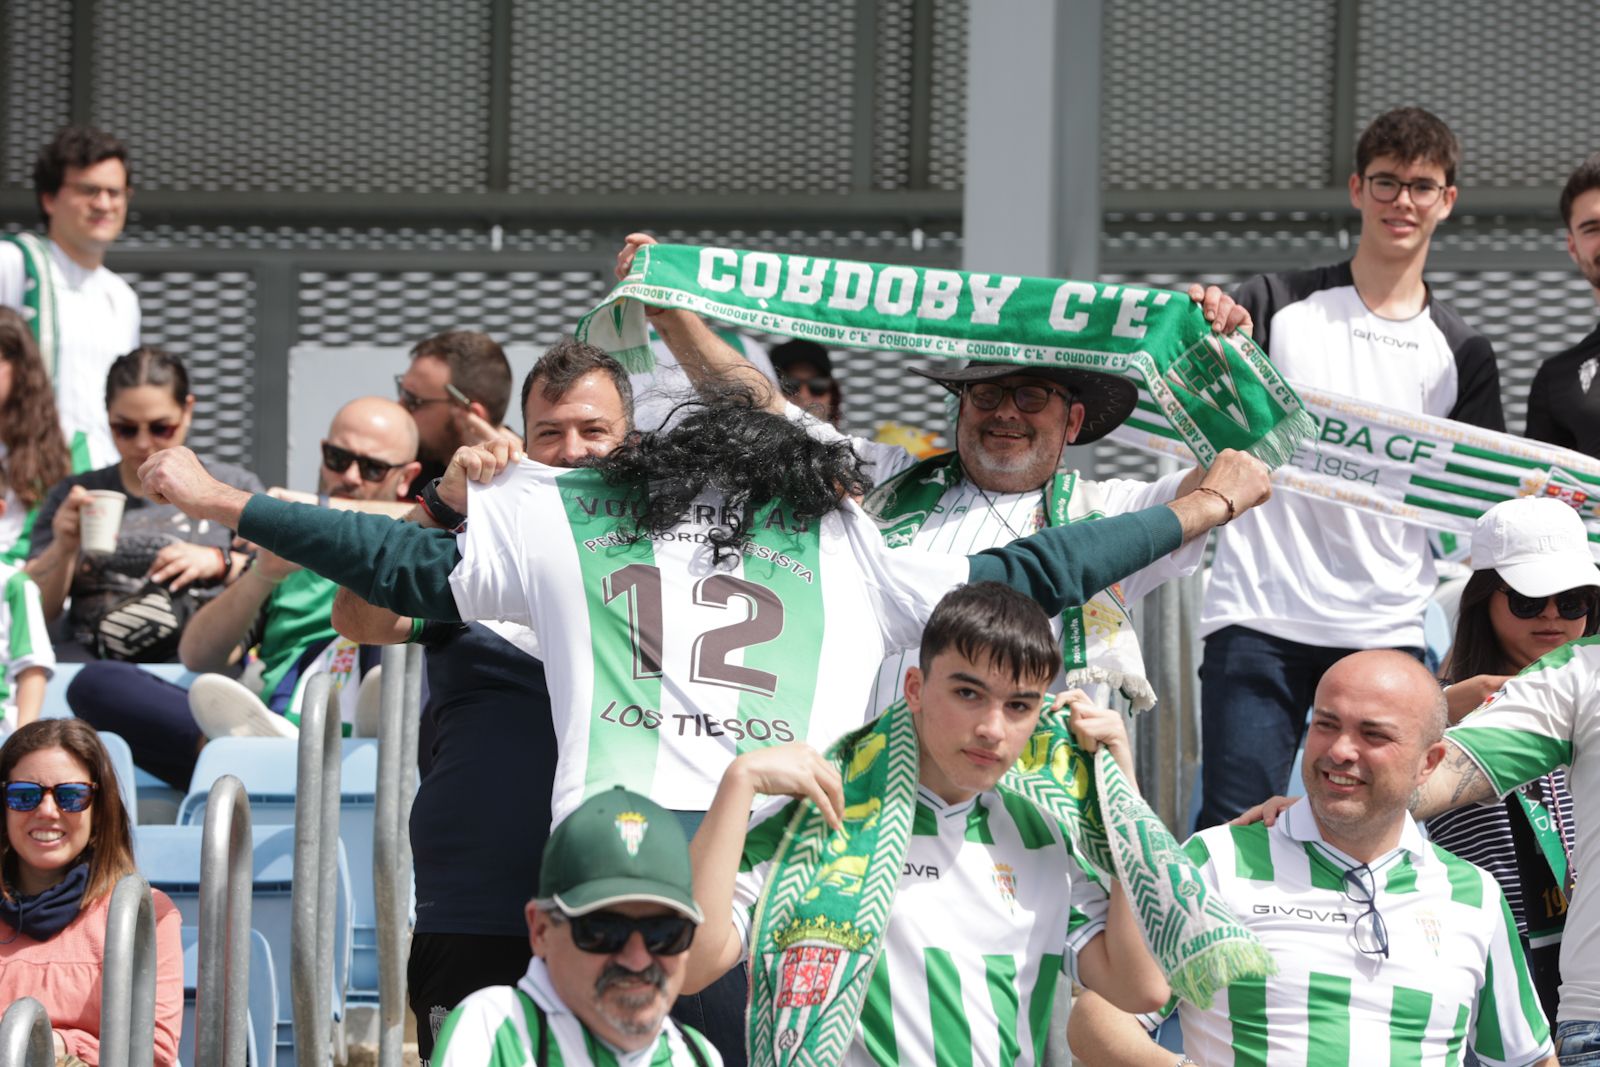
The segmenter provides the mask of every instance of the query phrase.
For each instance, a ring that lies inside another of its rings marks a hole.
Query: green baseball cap
[[[647,798],[618,787],[589,798],[553,829],[543,852],[538,894],[540,906],[555,906],[568,915],[582,915],[624,902],[645,901],[666,905],[699,923],[704,917],[694,898],[688,843],[677,816]]]

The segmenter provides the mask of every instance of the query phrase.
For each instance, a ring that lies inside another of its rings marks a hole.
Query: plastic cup
[[[109,490],[91,490],[91,500],[82,506],[80,512],[80,546],[84,552],[108,554],[115,550],[126,501],[125,493]]]

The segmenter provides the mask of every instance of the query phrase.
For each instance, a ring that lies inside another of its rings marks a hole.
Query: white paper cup
[[[91,500],[82,506],[80,512],[80,545],[84,552],[108,554],[115,550],[126,501],[126,495],[118,491],[94,490],[90,492]]]

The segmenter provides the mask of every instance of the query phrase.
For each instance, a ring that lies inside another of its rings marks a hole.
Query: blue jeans
[[[1555,1051],[1563,1067],[1576,1067],[1580,1065],[1600,1065],[1600,1021],[1572,1020],[1557,1024],[1555,1035]]]
[[[1284,794],[1318,683],[1328,668],[1357,649],[1310,646],[1237,625],[1218,630],[1205,639],[1201,668],[1202,746],[1202,798],[1196,830],[1223,823],[1274,795]],[[1422,661],[1421,648],[1400,649]]]

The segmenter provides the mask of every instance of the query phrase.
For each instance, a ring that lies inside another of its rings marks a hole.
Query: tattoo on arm
[[[1467,804],[1479,803],[1493,799],[1495,792],[1493,785],[1473,758],[1458,746],[1447,741],[1447,752],[1437,771],[1412,795],[1411,812],[1417,819],[1425,819]]]

